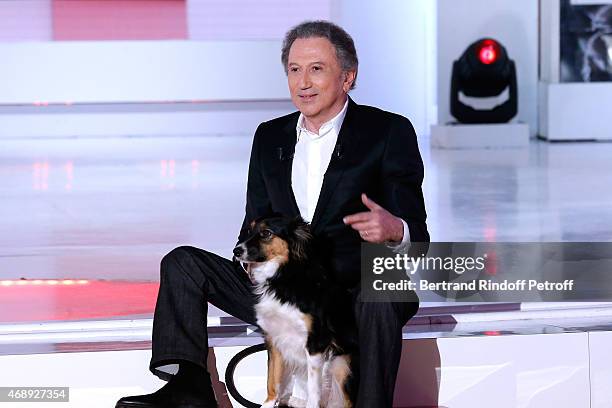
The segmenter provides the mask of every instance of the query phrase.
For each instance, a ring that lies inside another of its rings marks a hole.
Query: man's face
[[[331,119],[341,110],[345,100],[345,96],[349,89],[355,76],[354,72],[343,72],[336,55],[335,49],[331,42],[325,38],[317,37],[313,38],[296,39],[291,46],[288,57],[288,82],[292,100],[300,112],[311,122],[318,126]]]

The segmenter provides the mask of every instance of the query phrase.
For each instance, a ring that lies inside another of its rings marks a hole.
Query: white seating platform
[[[607,345],[612,341],[612,305],[605,303],[538,304],[422,305],[419,313],[404,330],[404,347],[395,396],[395,407],[577,407],[603,408],[612,406],[612,391],[607,387],[612,377],[612,356]],[[0,385],[5,386],[70,386],[70,403],[20,403],[19,407],[112,407],[120,396],[154,391],[164,383],[147,371],[150,354],[151,318],[127,320],[88,321],[0,325]],[[223,380],[226,366],[230,358],[245,347],[262,341],[261,335],[251,327],[231,317],[215,317],[209,323],[210,342],[221,382],[214,384],[222,407],[241,407],[225,394]],[[251,400],[262,400],[265,392],[265,353],[260,353],[244,360],[238,367],[235,378],[240,391]]]

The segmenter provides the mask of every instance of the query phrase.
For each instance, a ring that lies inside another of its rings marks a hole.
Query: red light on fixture
[[[497,61],[499,54],[499,44],[492,40],[484,40],[478,49],[478,57],[481,62],[486,65],[490,65]]]

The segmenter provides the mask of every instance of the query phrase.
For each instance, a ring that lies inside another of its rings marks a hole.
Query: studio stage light
[[[517,113],[518,101],[515,62],[508,57],[505,47],[495,40],[490,38],[485,38],[472,43],[453,65],[451,84],[451,114],[461,123],[473,124],[484,123],[504,123],[510,121]],[[492,100],[498,104],[487,108],[481,108],[479,101],[486,102]]]

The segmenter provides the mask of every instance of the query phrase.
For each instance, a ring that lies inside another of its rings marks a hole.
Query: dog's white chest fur
[[[308,334],[308,330],[306,316],[297,307],[287,304],[283,304],[271,295],[267,294],[263,294],[259,302],[255,307],[257,315],[257,323],[267,334],[286,361],[298,365],[305,365],[307,356],[306,345]]]
[[[277,262],[271,261],[256,265],[253,269],[254,282],[259,286],[257,291],[262,295],[255,307],[258,325],[263,329],[287,362],[296,365],[305,365],[307,356],[306,345],[308,336],[307,317],[296,306],[281,302],[276,298],[263,290],[264,283],[275,274],[279,266]]]

